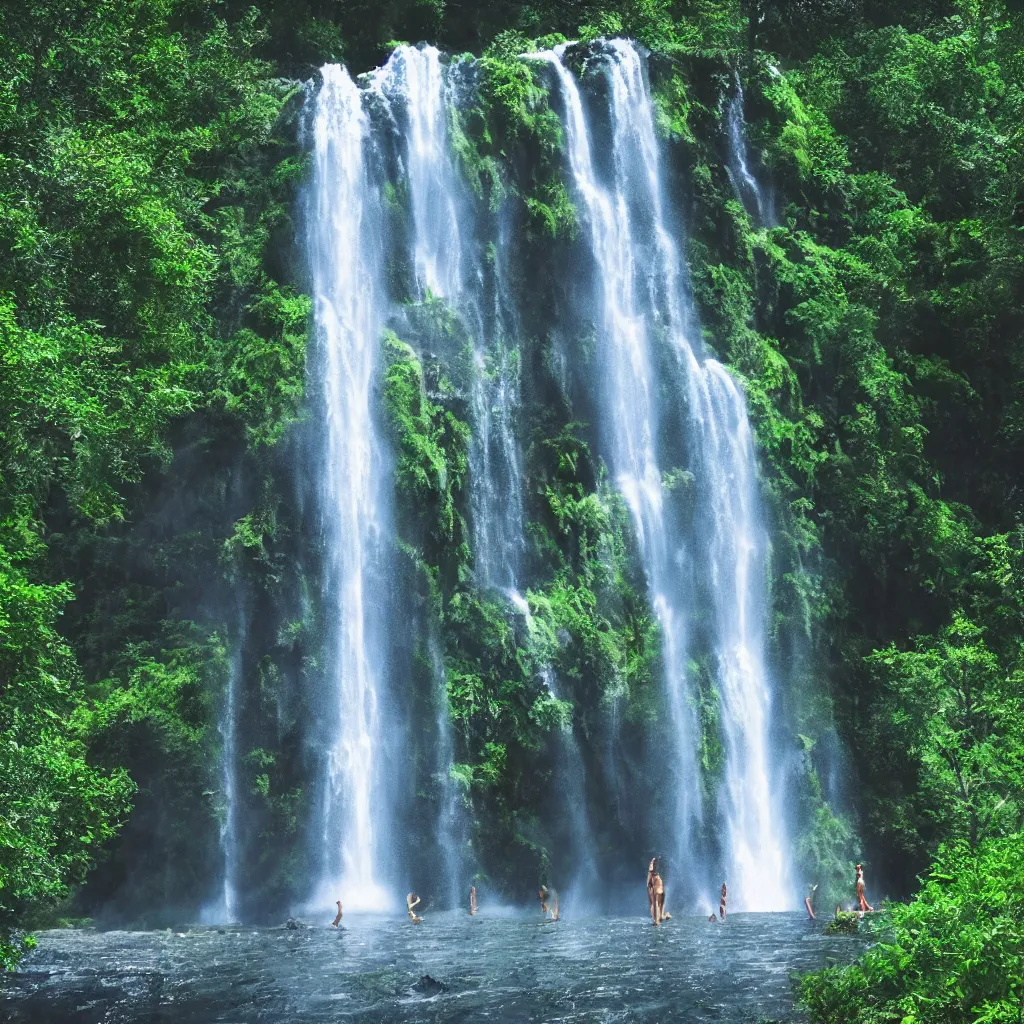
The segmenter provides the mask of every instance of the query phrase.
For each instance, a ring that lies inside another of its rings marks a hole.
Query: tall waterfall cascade
[[[327,65],[315,105],[309,244],[318,343],[311,359],[311,389],[318,397],[321,458],[315,479],[324,553],[323,596],[329,639],[323,674],[318,897],[324,903],[343,892],[346,910],[390,908],[410,872],[391,855],[402,816],[398,780],[415,769],[395,738],[415,733],[403,680],[392,667],[387,635],[396,628],[386,560],[395,525],[391,459],[375,407],[383,334],[413,305],[445,304],[464,326],[471,355],[468,516],[477,586],[507,601],[510,619],[522,615],[529,630],[528,497],[523,488],[529,434],[521,421],[521,345],[509,201],[492,210],[470,189],[455,155],[452,127],[460,105],[473,97],[472,62],[449,60],[433,47],[400,46],[383,67],[355,82],[342,67]],[[567,45],[524,57],[550,79],[551,101],[564,127],[565,180],[581,226],[572,260],[590,301],[598,374],[569,363],[588,389],[598,453],[629,513],[653,615],[659,626],[665,745],[647,754],[661,812],[633,851],[641,879],[652,842],[676,869],[682,903],[699,907],[724,877],[735,909],[780,910],[792,906],[783,811],[773,755],[773,693],[767,665],[768,540],[759,494],[754,443],[742,391],[728,371],[696,342],[678,223],[665,181],[644,57],[634,44],[616,39],[573,53]],[[567,728],[557,756],[556,802],[565,808],[579,884],[599,885],[581,744]],[[697,627],[708,642],[725,765],[712,791],[702,775],[693,653]],[[454,904],[465,882],[466,832],[460,796],[448,782],[433,827]],[[444,644],[435,623],[423,643],[437,688],[435,774],[444,781],[458,746],[447,709]],[[686,525],[672,510],[672,487],[682,470],[693,477],[694,513]],[[390,226],[385,203],[400,195],[408,213],[403,231]],[[396,263],[410,268],[410,286],[400,295],[387,269]],[[551,666],[539,671],[552,698],[567,699]]]
[[[382,885],[377,866],[389,823],[389,803],[382,791],[380,751],[386,712],[381,672],[385,661],[380,638],[371,619],[370,592],[378,567],[378,550],[389,516],[390,501],[383,471],[386,466],[371,407],[371,389],[382,322],[383,302],[380,262],[384,251],[377,194],[365,148],[369,126],[360,91],[343,68],[327,65],[318,97],[314,133],[315,170],[311,257],[320,348],[316,365],[321,376],[325,439],[323,465],[319,488],[328,556],[324,599],[332,617],[324,709],[328,751],[322,788],[322,884],[324,900],[342,890],[351,909],[382,909],[395,900]]]

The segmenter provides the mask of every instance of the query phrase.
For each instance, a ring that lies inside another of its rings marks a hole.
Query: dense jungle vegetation
[[[267,738],[246,753],[249,821],[270,892],[287,899],[304,752],[290,727],[303,699],[291,684],[316,662],[295,539],[302,520],[285,479],[301,445],[305,358],[310,320],[295,212],[307,162],[298,141],[303,82],[327,59],[361,71],[379,64],[396,38],[482,54],[484,107],[467,124],[466,162],[486,183],[499,155],[540,152],[523,204],[534,241],[553,245],[575,225],[539,88],[516,54],[550,32],[576,38],[628,33],[649,48],[662,131],[687,198],[691,283],[706,342],[745,382],[776,528],[778,665],[795,680],[793,726],[809,789],[796,851],[806,878],[843,886],[858,855],[897,898],[863,962],[804,980],[801,994],[820,1021],[1020,1021],[1024,1008],[1024,491],[1024,11],[1005,0],[658,0],[517,2],[277,0],[32,0],[0,7],[0,960],[13,967],[33,922],[110,907],[125,917],[207,887],[217,868],[219,706],[238,629],[239,594],[258,630],[244,661],[254,685],[250,734]],[[528,849],[513,820],[535,793],[528,758],[566,710],[554,702],[542,716],[506,682],[552,651],[535,651],[467,581],[465,426],[407,341],[439,332],[444,313],[426,306],[386,346],[381,392],[392,431],[405,532],[428,601],[444,605],[450,697],[463,742],[459,766],[484,847]],[[572,636],[559,668],[571,679],[620,679],[638,689],[658,653],[626,568],[602,579],[598,545],[627,559],[626,517],[595,500],[599,472],[578,424],[560,421],[536,395],[530,453],[534,558],[551,568],[550,583],[531,596],[539,623]],[[721,125],[735,67],[744,80],[750,140],[774,193],[777,227],[754,226],[722,170]],[[822,797],[822,743],[842,749],[843,800]]]

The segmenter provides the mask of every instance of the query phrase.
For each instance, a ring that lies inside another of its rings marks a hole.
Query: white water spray
[[[342,899],[346,909],[386,909],[394,900],[381,885],[378,869],[382,833],[388,828],[388,802],[380,797],[382,719],[380,669],[384,662],[370,626],[370,594],[388,507],[387,488],[382,486],[384,461],[371,414],[371,386],[382,324],[379,260],[383,248],[378,235],[378,190],[369,178],[363,149],[368,127],[360,92],[344,69],[331,64],[322,68],[323,84],[317,99],[314,135],[315,178],[312,217],[312,263],[320,350],[317,364],[327,424],[327,440],[320,489],[328,563],[326,593],[334,640],[326,669],[331,685],[325,709],[329,749],[324,778],[322,900]]]
[[[588,241],[597,269],[595,288],[601,300],[599,325],[603,384],[599,396],[607,456],[614,479],[631,512],[648,577],[653,607],[661,626],[667,702],[672,716],[672,746],[668,778],[660,781],[673,790],[671,819],[655,838],[671,843],[673,860],[694,874],[692,836],[699,826],[702,811],[700,783],[695,755],[698,733],[689,700],[686,676],[686,598],[678,584],[683,547],[666,529],[662,477],[655,449],[658,411],[644,298],[654,279],[645,279],[639,246],[634,234],[636,209],[629,201],[637,189],[654,202],[656,246],[663,245],[653,126],[638,59],[627,43],[609,52],[608,74],[614,145],[612,182],[607,187],[598,180],[587,118],[575,78],[562,62],[563,47],[537,56],[549,62],[557,74],[564,106],[568,156],[574,189],[581,203]],[[618,56],[637,58],[633,61],[619,61]]]
[[[701,886],[711,877],[698,871],[695,835],[709,809],[703,806],[695,753],[699,736],[688,678],[688,620],[693,614],[692,597],[680,583],[689,561],[708,574],[715,607],[714,649],[727,757],[719,804],[725,821],[725,870],[739,909],[785,909],[792,899],[785,868],[783,830],[769,763],[769,696],[764,660],[764,538],[761,530],[753,446],[743,397],[727,372],[713,359],[698,360],[687,338],[681,261],[665,221],[659,159],[651,102],[640,56],[631,43],[617,40],[603,45],[595,60],[606,78],[612,137],[612,180],[605,186],[595,171],[589,125],[576,79],[561,61],[565,48],[539,55],[555,68],[563,98],[570,173],[582,208],[603,306],[600,327],[606,371],[600,392],[609,466],[632,514],[647,573],[652,603],[662,629],[666,700],[672,720],[675,802],[671,831],[674,854]],[[711,550],[690,549],[663,514],[665,499],[655,442],[666,411],[658,409],[654,366],[656,338],[665,332],[677,356],[689,402],[698,490]]]

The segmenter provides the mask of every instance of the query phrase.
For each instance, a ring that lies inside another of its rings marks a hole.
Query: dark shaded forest
[[[662,134],[689,228],[687,262],[704,341],[745,385],[774,532],[773,651],[786,681],[793,759],[804,780],[794,849],[803,877],[838,892],[859,857],[894,900],[863,962],[806,978],[801,993],[816,1021],[1018,1021],[1024,1005],[1024,491],[1024,14],[1017,3],[989,0],[885,4],[861,0],[561,2],[207,3],[196,0],[34,0],[0,9],[0,957],[13,968],[33,926],[101,913],[158,926],[157,907],[195,913],[219,872],[221,705],[245,610],[248,746],[243,756],[250,873],[265,880],[258,900],[286,908],[300,877],[305,753],[297,727],[319,656],[291,466],[302,457],[311,301],[301,247],[300,196],[310,168],[301,141],[305,85],[328,60],[361,73],[382,63],[395,41],[424,41],[481,58],[481,106],[466,117],[465,167],[487,186],[500,161],[515,166],[527,243],[552,252],[577,229],[543,85],[517,56],[541,39],[627,35],[646,46]],[[475,834],[499,888],[524,868],[544,872],[545,844],[522,826],[542,796],[547,736],[563,711],[537,716],[531,656],[471,577],[464,416],[406,339],[444,346],[445,324],[428,309],[403,339],[387,338],[380,390],[394,449],[399,520],[424,606],[440,605],[459,770]],[[633,694],[638,724],[659,641],[629,570],[629,525],[596,503],[602,470],[579,424],[542,391],[527,395],[531,540],[547,616],[570,637],[558,670],[581,681],[576,712],[585,723],[613,683]],[[747,132],[776,207],[773,225],[756,225],[732,190],[724,166],[722,124],[736,74],[744,85]],[[710,723],[701,762],[713,774],[717,755]]]

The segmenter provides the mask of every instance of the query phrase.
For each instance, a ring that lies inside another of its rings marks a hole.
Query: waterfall
[[[613,130],[613,179],[607,188],[598,179],[587,118],[577,81],[562,62],[563,47],[537,55],[554,67],[563,100],[569,167],[597,274],[594,290],[600,295],[599,342],[602,363],[607,367],[598,396],[603,439],[610,471],[629,508],[640,545],[654,609],[662,631],[667,701],[672,719],[670,770],[671,818],[667,834],[660,829],[656,838],[669,842],[674,863],[694,864],[693,838],[703,810],[695,750],[699,736],[686,689],[686,595],[680,585],[681,538],[670,535],[663,513],[665,497],[656,453],[657,397],[648,327],[643,302],[650,280],[644,280],[638,241],[637,209],[629,201],[635,194],[650,202],[657,247],[664,247],[653,128],[647,95],[634,76],[640,64],[631,46],[608,50],[609,97]]]
[[[460,792],[450,772],[454,757],[450,712],[447,694],[447,678],[441,641],[436,631],[432,631],[429,641],[430,661],[436,688],[435,700],[437,731],[437,744],[434,753],[435,774],[438,781],[441,798],[436,828],[436,839],[441,854],[444,877],[437,888],[443,892],[449,909],[464,904],[466,897],[466,840],[467,824],[462,810]]]
[[[597,147],[577,80],[563,62],[566,47],[536,55],[554,68],[563,104],[569,171],[595,268],[601,376],[596,395],[606,462],[632,514],[654,610],[662,631],[665,696],[672,727],[669,785],[675,789],[668,829],[658,832],[691,885],[683,898],[694,900],[719,866],[733,887],[733,906],[742,909],[783,909],[791,903],[784,865],[781,813],[772,786],[769,744],[770,697],[764,663],[765,574],[754,452],[743,397],[727,372],[713,359],[698,358],[689,342],[681,259],[666,223],[659,157],[651,100],[640,55],[632,44],[616,39],[586,59],[604,79],[611,132],[611,161],[602,179],[597,166]],[[713,596],[715,679],[719,692],[727,760],[716,809],[705,805],[695,753],[700,736],[689,679],[690,625],[697,613],[688,579],[700,574]],[[687,438],[701,510],[698,535],[691,540],[665,511],[666,496],[658,449],[659,438],[675,410],[660,407],[656,370],[665,340],[674,352],[681,375],[681,399],[688,401]],[[698,838],[710,813],[724,821],[724,856],[711,864]]]
[[[418,298],[443,298],[457,314],[472,338],[474,369],[471,402],[474,429],[471,451],[471,498],[474,559],[480,584],[500,589],[515,587],[520,553],[525,547],[519,454],[515,426],[518,403],[518,366],[509,349],[511,309],[503,267],[507,245],[491,215],[471,192],[457,166],[450,141],[450,121],[457,116],[457,104],[473,96],[473,84],[467,80],[470,65],[457,62],[443,64],[440,52],[432,46],[399,46],[384,67],[373,76],[373,87],[386,99],[401,134],[401,158],[409,190],[412,219],[412,250]],[[495,242],[493,261],[486,257],[487,242]]]
[[[703,536],[709,539],[707,568],[714,594],[716,678],[720,692],[727,770],[719,794],[719,813],[727,827],[727,869],[734,905],[745,910],[772,911],[790,908],[793,898],[784,848],[781,805],[777,793],[783,770],[772,772],[770,742],[771,699],[765,662],[767,537],[762,525],[752,436],[743,397],[729,373],[715,360],[706,358],[702,367],[690,356],[691,405],[698,429],[705,526]]]
[[[379,203],[380,188],[367,163],[365,142],[369,126],[360,91],[343,68],[330,64],[322,69],[323,83],[317,99],[314,134],[314,175],[311,235],[315,310],[320,346],[314,363],[315,387],[321,392],[326,433],[319,485],[327,563],[324,602],[328,612],[327,689],[323,708],[326,752],[322,785],[321,898],[325,903],[340,897],[348,909],[382,909],[393,903],[378,868],[389,833],[391,806],[384,793],[382,744],[388,724],[381,674],[387,660],[373,605],[379,599],[383,537],[387,528],[390,504],[386,455],[377,435],[371,408],[371,388],[384,312],[380,264],[384,250]]]
[[[526,532],[519,432],[519,329],[509,205],[492,211],[467,185],[455,156],[451,129],[476,85],[470,62],[448,61],[433,47],[401,47],[358,87],[341,67],[325,66],[314,117],[310,247],[319,345],[311,358],[311,391],[319,398],[324,438],[316,480],[323,533],[328,641],[322,714],[321,827],[317,836],[322,900],[341,898],[349,909],[386,909],[398,888],[397,842],[415,850],[421,837],[400,832],[399,789],[412,797],[418,768],[403,751],[412,696],[391,692],[393,633],[401,611],[389,589],[388,560],[394,534],[392,466],[374,419],[373,390],[382,330],[440,302],[460,325],[456,343],[472,357],[465,398],[474,427],[470,453],[470,525],[477,588],[503,596],[532,625],[521,591]],[[704,903],[724,873],[737,909],[781,909],[789,905],[782,820],[773,765],[771,689],[766,659],[767,541],[759,499],[755,451],[742,391],[722,366],[692,343],[684,264],[673,234],[643,57],[629,42],[611,40],[588,50],[579,82],[564,60],[567,47],[532,55],[551,66],[563,109],[569,183],[579,211],[585,255],[569,272],[586,280],[586,319],[596,330],[596,367],[588,382],[601,454],[631,517],[654,614],[660,627],[665,720],[647,744],[647,793],[624,794],[642,801],[650,835],[636,838],[668,854],[677,878],[674,902]],[[436,621],[420,639],[430,664],[437,740],[425,769],[439,781],[434,837],[447,878],[437,889],[459,903],[466,869],[466,820],[449,770],[454,755],[442,638]],[[581,742],[592,742],[569,727],[556,736],[553,801],[576,874],[561,887],[581,894],[598,880]],[[696,713],[698,652],[704,653],[717,699],[724,767],[711,779],[699,759],[704,728]],[[536,649],[541,677],[556,700],[560,689],[551,651]],[[675,493],[682,479],[693,494],[692,514],[683,515]]]
[[[771,199],[763,190],[751,169],[745,134],[744,95],[738,71],[734,71],[735,93],[728,106],[726,119],[729,144],[729,158],[726,168],[735,193],[748,212],[755,214],[759,225],[765,227],[774,227],[777,223]]]
[[[239,827],[238,758],[238,721],[242,675],[242,652],[246,641],[245,616],[239,613],[239,636],[235,639],[228,669],[227,690],[218,728],[222,744],[222,782],[225,806],[225,816],[220,829],[220,840],[223,858],[222,903],[222,920],[228,924],[238,920]]]

